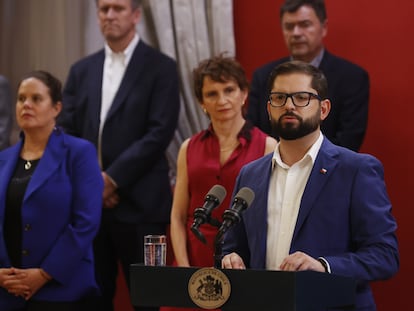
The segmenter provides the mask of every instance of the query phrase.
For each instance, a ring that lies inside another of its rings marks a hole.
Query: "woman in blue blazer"
[[[103,183],[94,146],[87,141],[67,135],[55,126],[55,119],[61,110],[61,82],[48,73],[43,71],[34,71],[25,76],[19,84],[16,108],[16,121],[22,130],[21,141],[0,153],[0,311],[15,310],[79,310],[86,309],[86,301],[97,293],[97,286],[95,280],[92,247],[93,240],[98,230],[101,214]]]

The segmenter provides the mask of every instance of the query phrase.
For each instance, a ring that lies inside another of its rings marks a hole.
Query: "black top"
[[[4,223],[4,236],[5,242],[11,263],[13,267],[21,267],[22,232],[22,224],[21,213],[22,205],[26,189],[37,165],[40,159],[29,161],[19,158],[17,165],[8,187],[6,199],[6,205]]]

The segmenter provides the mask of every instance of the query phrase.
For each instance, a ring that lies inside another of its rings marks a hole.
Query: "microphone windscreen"
[[[219,185],[214,185],[207,194],[206,197],[211,196],[215,197],[219,201],[219,205],[222,202],[226,195],[226,190],[223,186]]]
[[[250,188],[246,187],[242,187],[238,192],[235,197],[235,199],[240,199],[245,201],[247,205],[246,207],[250,206],[250,205],[254,199],[255,195],[253,191]]]

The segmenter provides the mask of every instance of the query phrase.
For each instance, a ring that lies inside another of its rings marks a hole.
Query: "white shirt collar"
[[[302,161],[306,158],[310,158],[312,162],[313,165],[315,161],[323,141],[324,137],[320,131],[319,132],[319,137],[299,162]],[[282,161],[279,148],[280,147],[280,143],[278,143],[273,154],[272,161],[272,169],[274,169],[277,164],[282,167],[286,169],[290,167]]]
[[[314,67],[319,68],[319,66],[321,62],[324,55],[325,50],[323,47],[322,49],[316,57],[309,62],[309,64],[313,65]],[[290,59],[293,60],[295,59],[291,56]]]
[[[126,66],[129,62],[132,56],[133,52],[138,44],[140,39],[138,34],[136,32],[133,38],[128,45],[122,52],[116,53],[111,49],[107,43],[105,43],[104,49],[105,53],[105,57],[110,57],[112,58],[114,54],[122,54],[124,57],[124,62]]]

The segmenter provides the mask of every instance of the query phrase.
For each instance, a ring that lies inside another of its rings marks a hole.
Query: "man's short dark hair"
[[[275,67],[270,74],[268,81],[268,93],[270,94],[274,84],[274,82],[278,76],[290,74],[295,73],[301,73],[307,75],[311,77],[311,87],[316,90],[318,94],[322,99],[326,99],[328,95],[328,85],[327,80],[321,70],[310,64],[305,62],[299,61],[290,61],[281,64]]]
[[[305,6],[307,6],[312,7],[321,23],[325,22],[327,18],[327,15],[324,0],[286,0],[280,9],[280,16],[281,20],[285,12],[293,13],[297,11],[300,7]]]
[[[132,7],[134,10],[140,7],[141,7],[142,3],[142,0],[131,0],[132,6]]]

